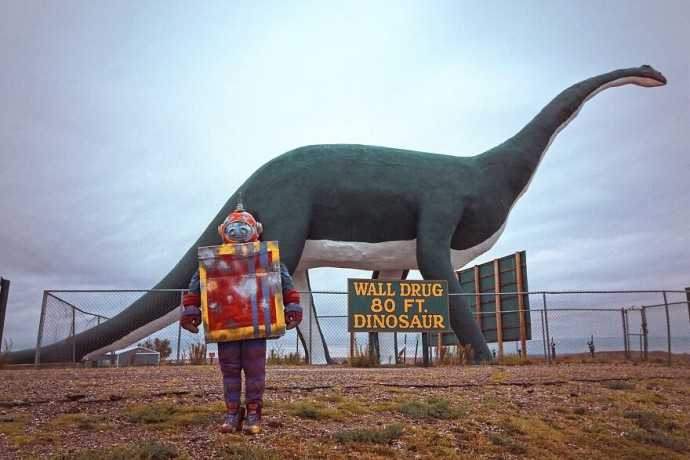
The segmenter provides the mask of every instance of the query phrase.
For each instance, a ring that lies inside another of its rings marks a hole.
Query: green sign
[[[448,290],[446,281],[418,280],[348,279],[348,331],[353,332],[441,332],[450,330],[449,319]]]

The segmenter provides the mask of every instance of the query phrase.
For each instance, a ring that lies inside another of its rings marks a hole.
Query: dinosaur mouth
[[[644,72],[642,76],[653,79],[663,84],[664,86],[667,82],[667,79],[662,75],[660,73],[650,72]]]

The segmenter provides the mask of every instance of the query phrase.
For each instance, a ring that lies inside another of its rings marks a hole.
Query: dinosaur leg
[[[300,303],[303,309],[303,319],[297,329],[302,343],[307,353],[310,364],[330,364],[332,363],[324,337],[317,316],[313,296],[311,292],[307,270],[299,270],[294,273],[293,278],[295,288],[300,294]]]
[[[276,240],[279,244],[280,258],[292,275],[295,288],[300,294],[300,303],[303,309],[303,319],[297,330],[311,364],[331,364],[328,351],[318,320],[310,287],[307,270],[298,267],[305,243],[309,227],[309,209],[300,205],[307,201],[298,199],[292,202],[295,197],[290,197],[290,201],[276,207],[278,212],[262,217],[265,229],[261,239],[266,240]],[[280,214],[283,212],[289,212],[289,214]]]
[[[417,259],[420,272],[425,280],[444,280],[448,281],[450,325],[462,345],[472,345],[475,363],[493,360],[492,356],[482,332],[475,319],[468,304],[462,295],[461,287],[456,277],[450,260],[449,245],[445,247],[439,247],[437,238],[418,238]]]

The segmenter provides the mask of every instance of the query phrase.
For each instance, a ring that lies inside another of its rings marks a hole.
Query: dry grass
[[[0,451],[3,459],[35,458],[76,459],[164,458],[169,459],[243,458],[247,459],[348,458],[594,458],[687,458],[690,453],[690,366],[635,363],[631,362],[583,363],[576,361],[547,364],[517,365],[355,368],[343,365],[319,367],[293,366],[269,367],[262,433],[251,438],[240,434],[222,435],[217,430],[223,417],[220,371],[214,366],[90,369],[0,370],[3,390],[0,394]]]

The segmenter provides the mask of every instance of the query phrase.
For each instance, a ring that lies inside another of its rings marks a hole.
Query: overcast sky
[[[669,78],[663,88],[624,87],[607,90],[590,101],[575,120],[556,138],[523,198],[515,206],[499,243],[474,263],[526,250],[530,290],[589,290],[682,289],[690,284],[690,1],[642,1],[339,1],[239,1],[225,2],[0,0],[0,275],[11,282],[4,335],[18,349],[35,346],[42,295],[45,289],[132,289],[152,287],[172,268],[235,190],[262,164],[286,151],[308,144],[335,143],[368,144],[464,156],[476,155],[510,138],[561,90],[581,80],[619,68],[650,64]],[[344,291],[350,271],[321,268],[312,274],[313,289]]]

